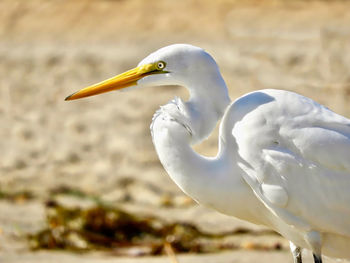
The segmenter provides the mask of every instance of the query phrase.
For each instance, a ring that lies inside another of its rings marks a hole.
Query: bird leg
[[[290,247],[293,257],[293,259],[294,263],[302,263],[302,259],[301,248],[295,245],[291,242],[290,243]]]
[[[314,262],[317,263],[322,263],[322,259],[321,255],[317,255],[313,253]]]
[[[305,240],[309,243],[311,250],[313,254],[314,262],[317,263],[322,263],[322,255],[321,251],[322,245],[322,237],[319,231],[309,231],[305,236]]]

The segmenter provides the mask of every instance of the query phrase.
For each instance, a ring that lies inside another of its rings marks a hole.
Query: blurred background
[[[171,262],[171,256],[157,256],[142,249],[123,252],[114,247],[106,252],[76,254],[62,250],[42,250],[38,241],[28,240],[28,235],[38,233],[49,224],[48,206],[87,207],[103,204],[124,209],[133,215],[155,215],[168,223],[187,222],[210,233],[236,232],[220,242],[220,246],[212,253],[197,255],[193,253],[179,255],[179,262],[253,262],[292,261],[286,241],[264,228],[230,218],[196,204],[184,195],[168,177],[159,162],[152,144],[149,129],[153,113],[174,96],[187,97],[186,89],[179,87],[163,87],[111,93],[73,102],[65,102],[64,98],[74,91],[132,68],[149,53],[171,43],[187,43],[203,47],[215,58],[228,85],[232,99],[252,90],[274,88],[296,91],[325,105],[340,114],[350,117],[350,1],[309,1],[263,0],[259,1],[205,0],[1,0],[0,5],[0,259],[4,262],[57,262],[63,259],[70,262]],[[217,129],[208,140],[195,148],[199,152],[211,157],[217,152]],[[71,243],[84,241],[78,236]]]

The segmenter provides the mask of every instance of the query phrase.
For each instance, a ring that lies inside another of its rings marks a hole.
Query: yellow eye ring
[[[166,67],[166,63],[162,61],[160,61],[156,63],[156,67],[158,70],[162,70]]]

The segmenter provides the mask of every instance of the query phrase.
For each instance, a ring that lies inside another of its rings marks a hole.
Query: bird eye
[[[156,66],[158,70],[161,70],[165,68],[166,64],[165,62],[161,61],[157,62],[157,65]]]

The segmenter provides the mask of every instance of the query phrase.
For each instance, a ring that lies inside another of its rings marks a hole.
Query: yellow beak
[[[160,71],[157,69],[155,64],[147,64],[135,68],[116,76],[101,82],[88,87],[82,89],[77,92],[70,95],[64,100],[73,100],[95,95],[115,90],[119,90],[128,87],[137,85],[137,81],[144,77],[152,74],[161,73],[165,73],[164,71]]]

